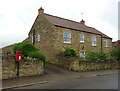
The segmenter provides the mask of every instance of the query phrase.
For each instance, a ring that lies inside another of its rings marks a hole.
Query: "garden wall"
[[[108,61],[110,62],[100,62],[86,61],[82,61],[74,60],[76,61],[72,60],[66,60],[62,61],[58,61],[57,64],[58,65],[62,67],[66,68],[70,70],[77,71],[90,71],[101,70],[112,69],[116,69],[120,68],[119,63],[111,61],[112,62]]]
[[[43,62],[39,60],[29,59],[23,59],[23,61],[19,63],[19,77],[22,76],[28,76],[39,75],[44,74],[44,69]],[[17,65],[15,61],[15,57],[13,56],[6,56],[8,57],[3,57],[2,60],[2,79],[7,79],[17,77],[17,74],[16,76],[17,72]]]

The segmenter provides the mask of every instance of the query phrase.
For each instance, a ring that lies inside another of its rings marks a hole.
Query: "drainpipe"
[[[103,46],[102,35],[101,36],[101,52],[103,52]]]
[[[35,29],[33,29],[33,46],[35,43]]]

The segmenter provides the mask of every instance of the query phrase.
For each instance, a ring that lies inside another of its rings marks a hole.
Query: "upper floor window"
[[[37,35],[37,40],[39,43],[40,39],[40,35]]]
[[[64,43],[71,43],[71,33],[69,32],[64,32],[63,36],[64,38]]]
[[[104,40],[104,46],[107,47],[108,47],[108,40]]]
[[[83,43],[84,43],[84,35],[82,34],[80,34],[80,42]]]
[[[92,46],[97,46],[97,41],[96,36],[92,36]]]

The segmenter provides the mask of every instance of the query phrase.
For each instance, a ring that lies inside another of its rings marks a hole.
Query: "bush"
[[[28,55],[28,53],[33,52],[38,50],[30,43],[18,43],[16,44],[15,45],[13,51],[14,49],[14,53],[16,53],[16,51],[21,50],[22,50],[22,52],[23,56],[27,57]]]
[[[106,61],[106,54],[102,52],[98,53],[100,52],[88,52],[86,55],[86,59],[90,61]]]
[[[114,60],[120,61],[120,47],[116,48],[114,48],[111,53],[111,57],[112,56]]]
[[[69,57],[77,57],[77,53],[75,49],[71,48],[66,48],[68,49],[65,49],[64,53],[63,51],[64,56]]]
[[[32,58],[37,58],[38,60],[42,60],[44,63],[46,59],[45,55],[40,52],[36,51],[35,52],[31,52],[27,55]]]

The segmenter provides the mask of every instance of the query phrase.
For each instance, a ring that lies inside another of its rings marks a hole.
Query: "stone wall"
[[[30,40],[30,42],[32,42],[32,38],[33,32],[32,30],[34,30],[36,36],[39,35],[40,35],[40,41],[37,40],[37,36],[35,39],[35,47],[44,54],[46,55],[46,61],[53,62],[55,58],[54,55],[55,55],[54,50],[55,52],[54,47],[55,46],[53,46],[55,42],[54,41],[55,38],[53,32],[53,27],[54,27],[51,23],[47,22],[49,21],[45,19],[43,15],[38,15],[35,22],[34,23],[31,30],[29,34]]]
[[[30,60],[26,59],[27,60],[24,59],[23,61],[19,63],[19,74],[20,78],[22,76],[28,76],[39,75],[44,74],[44,71],[43,62],[39,60],[33,60],[35,59]],[[13,56],[9,56],[7,57],[3,57],[2,60],[2,79],[7,79],[17,77],[17,74],[16,76],[17,72],[17,63],[15,61],[15,57]]]
[[[15,61],[14,57],[10,56],[8,57],[3,57],[2,60],[2,79],[6,79],[16,77],[16,72],[15,65]]]
[[[57,64],[58,65],[67,69],[80,72],[83,71],[90,71],[101,70],[112,69],[116,69],[120,68],[119,63],[117,62],[110,61],[112,62],[108,61],[110,62],[97,62],[85,61],[71,60],[65,60],[63,61],[58,61]]]

